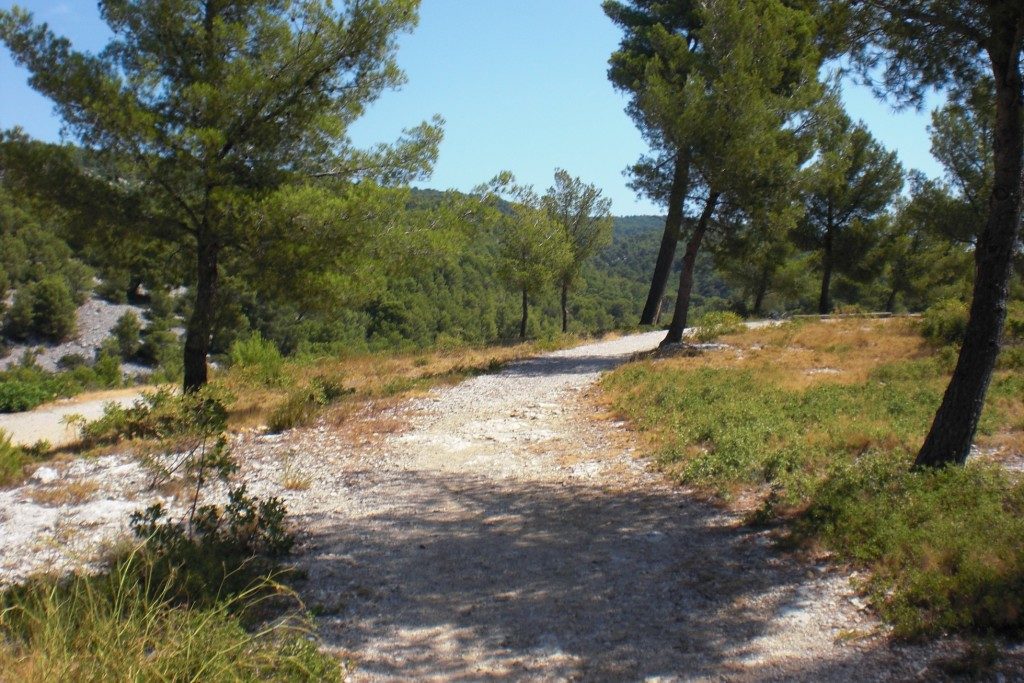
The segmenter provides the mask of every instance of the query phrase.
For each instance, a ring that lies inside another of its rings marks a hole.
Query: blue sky
[[[401,131],[439,112],[447,121],[445,138],[432,180],[420,184],[426,187],[468,189],[506,168],[541,191],[549,185],[555,168],[564,168],[604,189],[616,214],[661,213],[659,207],[635,197],[627,187],[621,171],[644,152],[644,143],[623,110],[625,99],[613,90],[606,78],[606,61],[619,42],[619,31],[602,13],[599,0],[422,0],[419,29],[401,38],[398,58],[409,79],[403,90],[386,93],[350,131],[355,142],[363,146],[395,139]],[[904,165],[937,176],[941,171],[928,152],[927,113],[895,112],[863,88],[848,86],[843,93],[851,117],[863,119],[883,144],[898,151]],[[26,72],[13,65],[5,49],[0,47],[0,129],[20,125],[33,136],[49,140],[58,139],[60,127],[49,102],[28,88]],[[0,7],[21,4],[80,49],[101,50],[108,34],[91,0],[0,0]]]

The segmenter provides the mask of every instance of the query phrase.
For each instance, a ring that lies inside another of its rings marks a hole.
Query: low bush
[[[178,341],[178,335],[170,328],[169,323],[160,321],[151,323],[142,331],[140,339],[140,346],[137,354],[140,360],[154,366],[160,366],[166,362],[170,356],[178,352],[180,348]]]
[[[697,320],[692,335],[696,341],[704,343],[712,341],[722,336],[738,332],[743,329],[743,320],[737,314],[727,311],[713,311],[702,314]]]
[[[968,317],[968,307],[964,302],[954,299],[947,299],[937,303],[925,310],[922,316],[921,331],[923,336],[930,342],[936,345],[946,345],[957,344],[961,342],[965,331]]]
[[[5,485],[17,481],[21,478],[24,466],[28,463],[28,457],[23,449],[13,444],[10,435],[0,428],[0,485]]]
[[[65,340],[75,335],[77,306],[66,281],[58,276],[50,276],[39,281],[23,285],[16,293],[8,317],[6,328],[8,334],[15,338],[22,339],[37,337],[56,342]]]
[[[163,440],[172,441],[187,436],[195,431],[198,411],[204,408],[207,403],[225,411],[224,404],[230,401],[230,396],[215,386],[208,386],[200,392],[183,396],[176,394],[168,389],[161,389],[144,395],[126,407],[112,402],[106,405],[102,416],[98,419],[81,425],[80,434],[83,444],[88,447],[134,440]],[[207,420],[215,419],[212,415],[207,415]]]
[[[119,318],[111,331],[112,336],[116,340],[119,353],[121,358],[127,360],[136,356],[141,348],[141,339],[140,334],[142,329],[140,320],[134,312],[128,311]]]
[[[957,631],[1019,633],[1024,629],[1024,482],[1013,479],[1000,467],[973,465],[930,471],[910,471],[911,458],[894,458],[889,454],[876,454],[858,461],[841,463],[818,492],[805,515],[798,520],[797,536],[821,539],[843,559],[871,565],[872,571],[869,587],[875,606],[895,627],[899,635],[909,636]]]
[[[797,540],[830,548],[840,559],[868,566],[872,601],[902,636],[949,632],[1022,633],[1024,625],[1024,482],[994,466],[975,465],[928,472],[911,471],[911,464],[934,415],[956,354],[953,349],[923,346],[913,329],[900,321],[877,321],[869,331],[859,322],[805,324],[794,337],[776,329],[748,333],[742,340],[752,346],[739,355],[725,353],[627,364],[601,381],[616,408],[657,443],[658,464],[668,473],[727,499],[755,493],[763,503],[750,513],[750,522],[789,522]],[[1024,376],[1005,368],[994,375],[979,429],[979,439],[1015,445],[1024,429]],[[780,335],[793,343],[781,348],[765,342]]]
[[[245,378],[255,384],[269,386],[277,385],[282,377],[281,373],[284,360],[276,345],[272,342],[264,339],[257,333],[245,339],[236,340],[230,345],[229,358],[231,366],[238,369]]]
[[[343,396],[352,393],[352,389],[346,389],[340,384],[321,377],[314,377],[308,386],[293,390],[281,405],[272,412],[268,421],[268,430],[277,433],[312,423],[322,408],[337,400]]]
[[[101,359],[92,366],[78,364],[77,359],[70,361],[71,368],[55,373],[46,371],[35,365],[32,358],[25,358],[21,364],[0,372],[0,413],[19,412],[32,409],[43,403],[62,397],[69,397],[87,390],[118,387],[122,380],[119,363],[116,358],[111,362],[104,363]]]
[[[59,395],[60,389],[56,383],[51,381],[26,381],[15,379],[3,379],[0,383],[0,413],[6,413],[26,411],[53,399]]]

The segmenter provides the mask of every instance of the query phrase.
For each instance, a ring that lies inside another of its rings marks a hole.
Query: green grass
[[[130,560],[108,574],[100,576],[75,576],[69,580],[39,579],[0,595],[0,668],[6,679],[29,683],[57,681],[327,681],[340,679],[340,664],[317,650],[303,621],[294,617],[275,620],[271,626],[247,628],[241,613],[253,607],[252,596],[267,594],[267,586],[255,586],[249,594],[243,594],[200,608],[175,603],[157,587],[139,579],[138,568]]]
[[[54,373],[45,371],[31,363],[21,365],[0,372],[0,413],[5,413],[26,411],[57,398],[74,396],[87,390],[118,387],[122,381],[118,359],[111,357],[104,357],[93,366],[80,365],[69,370]]]
[[[825,546],[840,559],[867,566],[872,577],[866,588],[882,615],[907,637],[948,631],[1024,633],[1024,483],[995,465],[976,465],[933,472],[912,472],[910,467],[948,381],[951,352],[926,346],[907,323],[853,322],[744,334],[732,340],[744,350],[711,353],[698,358],[643,361],[624,366],[604,379],[603,387],[612,405],[649,438],[660,465],[669,474],[730,501],[754,497],[761,502],[749,515],[753,522],[784,522],[800,544]],[[981,441],[1020,451],[1024,426],[1024,373],[1003,368],[994,378],[979,432]]]

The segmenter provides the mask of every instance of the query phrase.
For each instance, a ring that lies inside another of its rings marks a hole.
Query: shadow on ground
[[[493,678],[533,678],[587,680],[632,680],[661,676],[680,678],[855,680],[866,653],[836,647],[836,658],[817,662],[799,661],[802,637],[834,638],[802,610],[820,575],[781,557],[759,535],[740,529],[713,507],[687,499],[674,489],[603,491],[588,485],[443,476],[435,472],[403,472],[393,478],[368,472],[356,476],[372,483],[374,498],[391,502],[367,517],[306,517],[302,527],[320,530],[303,543],[309,578],[301,589],[309,604],[321,613],[321,628],[328,645],[359,655],[361,675],[400,679],[479,680]],[[795,651],[763,653],[754,641],[775,629],[784,631],[782,641]]]

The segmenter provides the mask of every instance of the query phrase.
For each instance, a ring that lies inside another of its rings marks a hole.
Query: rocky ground
[[[847,571],[785,555],[773,547],[769,533],[744,527],[735,515],[702,502],[650,471],[631,449],[623,426],[597,417],[587,395],[600,373],[661,340],[658,334],[627,337],[553,353],[387,409],[369,409],[356,419],[273,435],[243,434],[234,443],[252,491],[284,497],[300,535],[296,561],[308,574],[299,591],[315,614],[326,646],[358,663],[351,680],[935,680],[946,676],[945,662],[963,647],[955,641],[926,646],[894,645],[854,591]],[[100,541],[121,531],[128,509],[157,499],[139,465],[121,455],[49,466],[26,485],[0,494],[0,581],[18,580],[35,568],[69,566],[92,558]],[[995,680],[1020,680],[1024,651],[1011,648]],[[90,481],[79,500],[39,494]]]

